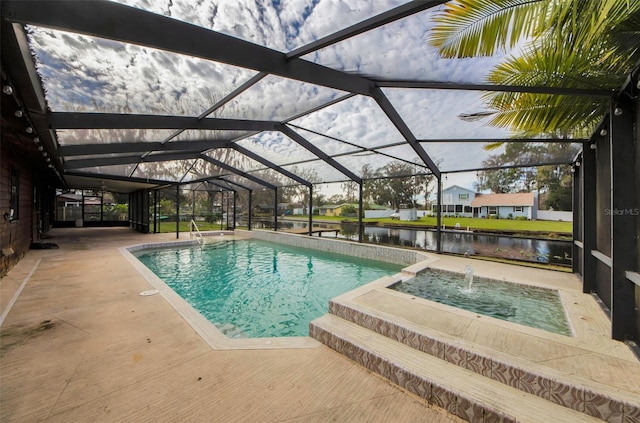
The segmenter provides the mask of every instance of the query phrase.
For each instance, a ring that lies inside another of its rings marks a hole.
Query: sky
[[[197,116],[258,72],[251,70],[144,47],[41,28],[29,27],[29,36],[51,109],[57,111],[109,112]],[[405,3],[397,0],[224,0],[125,0],[124,3],[195,24],[283,52],[287,52],[347,26]],[[382,79],[405,79],[482,84],[489,71],[510,52],[479,59],[442,59],[428,41],[432,12],[426,11],[306,55],[303,59],[339,70]],[[478,167],[488,154],[481,143],[429,143],[428,140],[467,138],[508,138],[509,131],[488,126],[485,121],[467,122],[458,118],[459,113],[473,113],[485,110],[481,92],[463,91],[384,88],[384,92],[417,138],[426,141],[422,145],[443,171]],[[290,122],[295,130],[332,155],[352,151],[357,147],[372,148],[403,141],[403,137],[370,97],[356,96]],[[345,95],[342,91],[269,75],[210,116],[247,119],[285,120],[301,112]],[[282,134],[269,132],[243,139],[240,144],[279,164],[310,159],[312,155]],[[381,167],[390,160],[384,157],[363,154],[336,159],[357,173],[365,163]],[[86,142],[87,131],[63,131],[58,134],[61,145]],[[471,188],[476,173],[449,175],[445,185],[456,184]],[[89,134],[98,141],[130,141],[131,133],[117,135],[96,131]],[[298,169],[307,167],[323,170],[318,177],[323,181],[342,177],[340,173],[316,164],[299,164]],[[408,145],[384,151],[406,160],[413,160],[418,156]],[[166,135],[160,131],[140,131],[135,136],[158,142]],[[352,145],[335,141],[331,137],[346,141]]]

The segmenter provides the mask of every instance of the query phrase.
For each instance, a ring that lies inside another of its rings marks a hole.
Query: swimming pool
[[[391,285],[390,289],[488,316],[564,335],[571,336],[572,332],[563,306],[558,291],[496,280],[474,277],[472,288],[468,289],[463,275],[444,271],[428,270],[407,281]]]
[[[328,312],[329,299],[384,276],[392,275],[400,271],[403,266],[320,251],[267,242],[255,239],[239,240],[221,240],[200,246],[135,251],[134,255],[170,287],[226,335],[231,338],[244,338],[308,336],[308,322]]]

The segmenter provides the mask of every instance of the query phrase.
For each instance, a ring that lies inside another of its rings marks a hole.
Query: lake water
[[[503,236],[487,234],[442,232],[442,250],[447,253],[476,255],[550,264],[571,267],[572,242],[567,240],[549,240]],[[437,251],[437,234],[435,230],[431,230],[404,228],[389,228],[373,226],[365,226],[364,235],[364,241],[368,243],[417,248],[432,251]],[[357,224],[314,223],[314,227],[333,229],[341,229],[338,238],[357,240]],[[306,228],[308,223],[298,221],[279,221],[280,229],[293,228]],[[334,234],[326,233],[322,237],[334,237]]]

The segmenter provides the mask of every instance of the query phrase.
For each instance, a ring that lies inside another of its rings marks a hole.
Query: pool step
[[[597,421],[601,420],[551,402],[531,394],[526,393],[489,378],[427,354],[331,314],[328,314],[310,323],[310,335],[326,345],[372,371],[378,373],[392,382],[459,417],[470,422],[565,422],[569,423]]]
[[[407,304],[403,304],[401,309],[391,307],[393,302],[386,290],[367,293],[353,301],[349,298],[339,297],[330,302],[329,312],[333,315],[382,336],[398,342],[423,354],[448,363],[523,392],[576,411],[611,422],[626,422],[640,421],[640,399],[631,392],[619,390],[575,374],[567,374],[559,370],[468,341],[456,336],[434,329],[427,324],[434,320],[438,328],[442,329],[443,322],[437,319],[447,317],[430,314],[426,309],[414,308],[409,309]],[[418,320],[421,324],[402,318],[411,315],[423,315]],[[455,322],[451,322],[450,331],[456,333]]]

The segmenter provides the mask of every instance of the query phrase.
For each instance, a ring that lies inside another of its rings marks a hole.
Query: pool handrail
[[[192,219],[190,222],[190,229],[189,231],[190,235],[190,239],[194,237],[196,238],[197,242],[201,245],[203,244],[203,236],[199,230],[199,229],[195,221]],[[194,235],[193,228],[195,228],[195,235]]]

